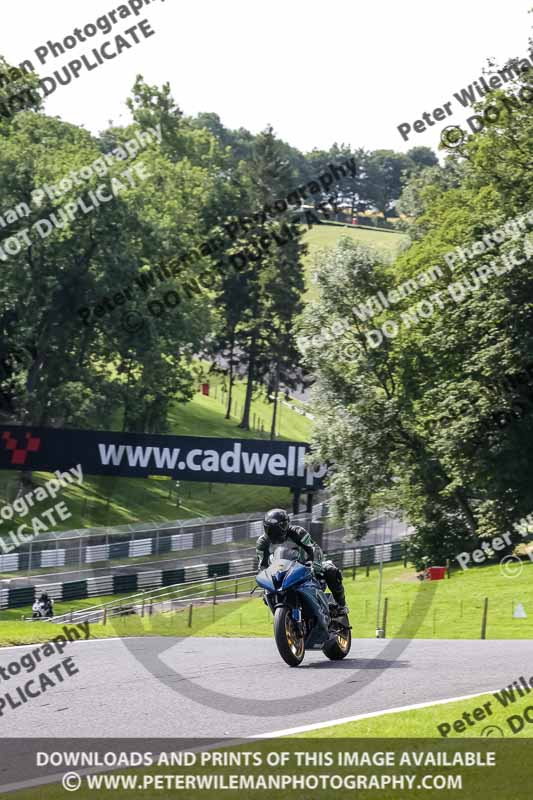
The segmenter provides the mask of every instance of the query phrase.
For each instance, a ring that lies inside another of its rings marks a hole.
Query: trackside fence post
[[[388,599],[386,596],[384,600],[383,617],[382,627],[383,631],[383,638],[386,638],[387,615],[388,613]]]
[[[488,596],[484,600],[483,614],[482,618],[481,635],[480,639],[486,639],[487,618],[488,616]]]

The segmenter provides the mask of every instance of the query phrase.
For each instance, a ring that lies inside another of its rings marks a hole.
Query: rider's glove
[[[314,559],[315,551],[314,547],[305,547],[306,557],[307,555],[308,560],[312,562]]]

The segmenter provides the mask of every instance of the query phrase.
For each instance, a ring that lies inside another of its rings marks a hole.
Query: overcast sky
[[[156,33],[92,71],[84,71],[70,86],[61,86],[46,102],[46,112],[98,132],[110,122],[125,123],[130,119],[124,102],[138,72],[150,83],[170,82],[176,102],[187,115],[207,110],[218,113],[226,127],[245,127],[255,133],[271,122],[279,136],[299,149],[326,148],[335,141],[371,149],[386,148],[405,150],[416,145],[437,146],[439,131],[447,124],[460,124],[467,116],[452,95],[478,78],[489,56],[501,62],[514,55],[527,56],[532,17],[527,13],[532,0],[448,0],[445,4],[423,0],[385,0],[363,3],[347,0],[327,4],[313,0],[198,0],[152,0],[137,17],[121,18],[108,35],[102,33],[38,68],[41,76],[52,75],[54,70],[85,53],[146,18]],[[34,51],[49,40],[61,41],[74,30],[121,6],[112,0],[18,0],[5,8],[0,31],[0,52],[14,65],[28,58],[37,64]],[[396,127],[401,123],[412,122],[452,99],[453,116],[404,142]]]

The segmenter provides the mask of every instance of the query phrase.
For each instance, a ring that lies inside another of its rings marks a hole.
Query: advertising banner
[[[326,465],[306,466],[304,459],[309,450],[309,445],[301,442],[163,435],[98,431],[7,426],[0,428],[0,469],[29,469],[53,472],[68,469],[74,464],[81,463],[85,474],[122,476],[143,478],[152,475],[166,475],[184,481],[270,485],[312,490],[320,488],[327,470]]]

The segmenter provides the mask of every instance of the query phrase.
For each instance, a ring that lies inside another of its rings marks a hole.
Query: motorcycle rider
[[[339,614],[348,614],[346,603],[341,571],[329,560],[323,560],[323,553],[321,549],[312,539],[310,535],[303,527],[296,525],[291,525],[288,513],[282,509],[271,509],[265,516],[263,523],[264,533],[257,539],[256,548],[259,570],[266,568],[269,563],[269,556],[275,547],[285,543],[289,540],[298,546],[300,552],[298,560],[312,562],[313,572],[318,579],[323,578],[333,597],[339,609]]]
[[[39,599],[39,603],[42,609],[43,616],[48,617],[53,617],[53,601],[47,593],[42,593]]]
[[[42,618],[42,610],[41,605],[37,599],[33,602],[32,609],[32,617],[33,619],[37,619]]]

